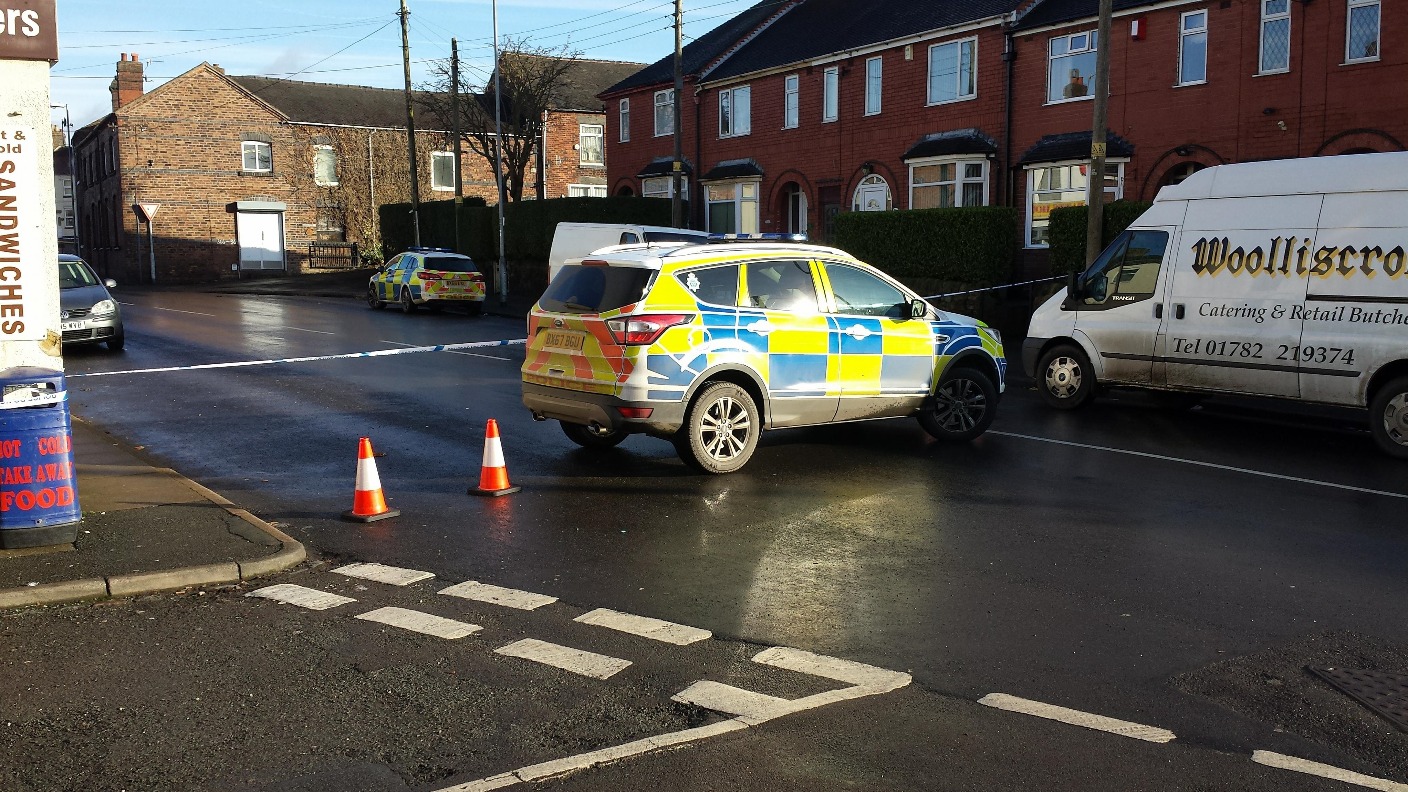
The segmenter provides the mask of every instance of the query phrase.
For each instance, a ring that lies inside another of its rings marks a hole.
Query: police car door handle
[[[862,340],[868,337],[872,333],[869,329],[860,324],[856,324],[846,330],[845,333],[854,339],[858,340]]]
[[[746,329],[752,332],[765,336],[773,329],[770,323],[764,319],[760,319],[748,325]]]

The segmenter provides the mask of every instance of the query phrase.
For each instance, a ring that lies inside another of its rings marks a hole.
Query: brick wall
[[[544,197],[549,198],[565,197],[569,195],[569,187],[575,185],[607,188],[607,168],[603,165],[583,164],[579,144],[581,125],[595,125],[605,127],[604,114],[554,111],[549,113],[545,127],[546,159],[544,166]]]

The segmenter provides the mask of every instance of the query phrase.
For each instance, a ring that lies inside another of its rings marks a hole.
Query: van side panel
[[[1292,353],[1299,361],[1301,394],[1304,399],[1337,404],[1364,406],[1369,376],[1386,364],[1408,357],[1408,230],[1408,192],[1334,194],[1326,196],[1304,311],[1304,330],[1300,347]]]

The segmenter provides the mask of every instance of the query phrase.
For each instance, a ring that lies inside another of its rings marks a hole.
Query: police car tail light
[[[621,345],[648,345],[654,343],[670,327],[686,323],[694,319],[692,314],[645,314],[606,321],[607,325],[617,343]]]
[[[443,275],[439,272],[431,271],[423,271],[419,274],[422,281],[431,280],[439,280],[443,279]]]

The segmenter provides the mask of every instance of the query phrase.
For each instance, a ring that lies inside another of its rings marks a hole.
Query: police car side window
[[[908,318],[910,309],[907,296],[897,288],[870,273],[855,267],[835,264],[825,264],[826,270],[836,304],[836,312],[840,314],[871,316],[888,316],[892,318]]]
[[[738,275],[739,265],[735,264],[688,271],[675,276],[700,302],[716,305],[731,307],[737,305],[738,289]]]
[[[750,307],[801,313],[817,313],[819,309],[809,261],[783,261],[759,262],[746,264],[747,292],[746,305]]]

